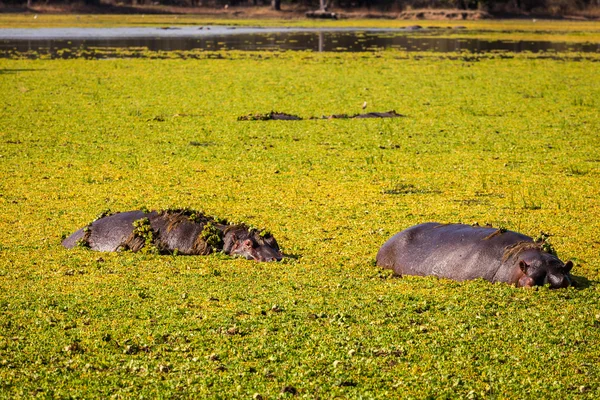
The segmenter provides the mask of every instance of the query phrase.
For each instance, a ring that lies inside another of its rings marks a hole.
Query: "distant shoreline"
[[[93,6],[81,4],[35,4],[31,7],[8,5],[0,5],[0,14],[18,13],[49,14],[140,14],[155,15],[159,14],[186,15],[193,15],[222,18],[257,19],[306,19],[305,12],[312,10],[306,7],[283,5],[281,11],[272,10],[270,6],[254,6],[216,7],[203,6],[193,7],[185,7],[162,5],[123,5],[103,4],[99,6]],[[448,9],[418,9],[407,11],[381,11],[374,8],[369,9],[352,8],[344,9],[336,8],[331,10],[344,19],[380,19],[419,20],[455,20],[506,19],[526,19],[530,18],[568,20],[600,20],[600,8],[579,11],[566,15],[554,15],[550,13],[491,13],[474,10]]]

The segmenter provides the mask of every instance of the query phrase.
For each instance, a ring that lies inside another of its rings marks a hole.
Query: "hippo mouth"
[[[572,282],[568,275],[559,276],[551,275],[547,275],[545,279],[544,280],[544,285],[549,284],[551,289],[557,289],[566,288],[572,286]]]
[[[248,257],[248,259],[253,259],[258,262],[277,262],[281,261],[283,257],[281,253],[280,252],[270,255],[264,255],[260,254],[255,257]]]

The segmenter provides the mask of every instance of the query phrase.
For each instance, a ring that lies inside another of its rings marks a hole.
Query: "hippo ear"
[[[523,273],[527,273],[527,268],[528,270],[529,266],[525,261],[521,260],[519,262],[519,266],[521,270]]]
[[[571,260],[568,260],[564,265],[564,267],[563,267],[566,273],[570,273],[571,269],[573,268],[573,264]]]

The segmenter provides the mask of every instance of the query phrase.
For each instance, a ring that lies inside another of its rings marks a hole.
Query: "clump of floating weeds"
[[[204,226],[200,236],[206,243],[209,246],[213,248],[222,248],[223,244],[223,235],[222,231],[217,228],[212,222],[207,222]]]
[[[253,226],[248,226],[247,228],[249,233],[253,235],[256,234],[262,238],[268,238],[272,236],[271,232],[265,229],[263,229]]]
[[[193,211],[189,211],[189,214],[186,213],[185,215],[187,215],[189,221],[196,223],[200,222],[204,216],[205,215],[201,212]]]
[[[110,209],[106,209],[104,210],[98,214],[94,220],[94,222],[108,216],[115,214],[115,213],[110,210]]]
[[[271,232],[267,230],[261,230],[263,231],[259,231],[259,236],[263,238],[268,238],[272,236]]]
[[[417,187],[413,184],[400,183],[389,189],[383,189],[382,192],[383,194],[392,195],[401,195],[420,194],[439,193],[439,190],[434,189],[422,188]],[[372,165],[372,161],[367,163]]]
[[[89,239],[89,238],[91,234],[91,224],[89,224],[89,225],[83,228],[84,236],[78,240],[77,239],[76,246],[78,247],[88,249],[90,248]]]
[[[553,246],[549,241],[549,239],[552,235],[547,233],[541,232],[540,233],[537,237],[536,237],[534,241],[540,245],[542,251],[546,252],[555,256],[557,256],[557,252]]]
[[[236,119],[239,121],[255,121],[278,120],[300,120],[303,119],[295,115],[273,111],[265,114],[252,114],[241,116]]]
[[[132,233],[134,238],[138,238],[143,240],[141,247],[142,251],[147,253],[158,254],[159,250],[155,243],[156,235],[152,227],[148,218],[144,217],[133,222],[134,229]],[[133,251],[137,251],[136,250],[132,248]]]
[[[220,224],[224,225],[228,225],[231,223],[225,218],[221,218],[217,216],[213,216],[214,222]]]

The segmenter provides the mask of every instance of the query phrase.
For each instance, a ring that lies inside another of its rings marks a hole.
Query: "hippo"
[[[461,281],[482,278],[491,282],[503,282],[521,287],[541,286],[549,284],[550,288],[564,288],[572,285],[570,274],[573,264],[570,260],[563,264],[550,245],[545,240],[537,241],[523,234],[507,230],[459,224],[443,224],[430,222],[410,227],[396,234],[383,244],[376,257],[376,264],[381,267],[391,269],[398,275],[436,276]]]
[[[96,251],[107,252],[127,250],[152,252],[160,254],[205,255],[219,251],[232,256],[238,256],[261,262],[282,260],[282,254],[275,239],[270,233],[249,227],[244,224],[231,224],[226,221],[207,216],[200,212],[187,209],[176,209],[161,211],[133,211],[114,213],[103,213],[95,221],[64,239],[62,245],[69,249],[77,246],[89,248]]]

